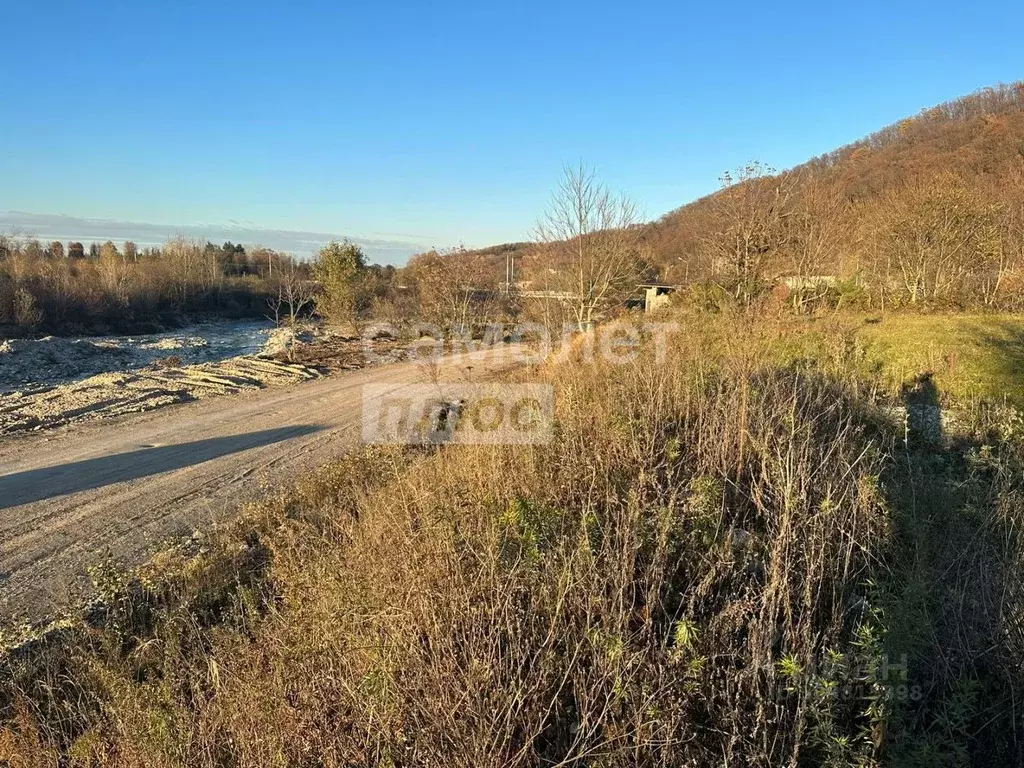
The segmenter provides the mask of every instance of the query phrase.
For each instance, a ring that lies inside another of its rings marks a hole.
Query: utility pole
[[[505,292],[510,294],[511,286],[514,281],[514,255],[510,253],[506,255],[506,277]]]

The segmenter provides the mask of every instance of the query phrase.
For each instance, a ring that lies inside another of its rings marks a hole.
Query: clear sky
[[[188,2],[36,2],[0,0],[4,41],[0,69],[0,209],[173,224],[226,224],[414,240],[419,243],[479,245],[526,238],[564,164],[586,160],[612,187],[630,193],[652,218],[714,189],[721,172],[754,159],[786,168],[922,109],[987,85],[1024,78],[1024,4],[1016,2],[737,3],[467,2]]]

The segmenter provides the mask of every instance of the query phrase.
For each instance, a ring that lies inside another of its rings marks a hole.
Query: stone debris
[[[52,336],[39,339],[11,339],[0,342],[0,387],[11,388],[29,382],[38,382],[55,378],[94,374],[116,367],[129,367],[134,357],[133,350],[95,341],[83,339],[74,340]]]
[[[312,367],[264,358],[242,356],[221,361],[168,369],[155,366],[136,371],[104,373],[70,384],[0,394],[0,435],[54,428],[73,423],[151,410],[167,405],[214,396],[232,394],[318,378],[322,375]]]
[[[192,400],[286,384],[405,358],[409,346],[388,334],[362,340],[350,329],[308,324],[292,327],[272,328],[260,323],[241,322],[194,326],[190,332],[149,336],[76,339],[49,337],[41,339],[0,341],[0,435],[50,429],[74,423],[141,412]]]
[[[175,358],[187,365],[221,361],[238,356],[257,353],[273,330],[267,323],[259,321],[223,321],[197,325],[175,332],[136,336],[78,338],[46,337],[39,339],[0,339],[0,392],[67,383],[106,372],[142,369],[164,358]]]
[[[272,356],[290,352],[299,346],[312,343],[317,335],[314,329],[300,326],[295,328],[286,326],[282,326],[271,331],[261,350],[261,355]]]
[[[201,337],[187,337],[185,338],[166,338],[151,342],[145,342],[140,345],[139,349],[160,350],[178,350],[195,347],[206,347],[210,345],[207,340]]]

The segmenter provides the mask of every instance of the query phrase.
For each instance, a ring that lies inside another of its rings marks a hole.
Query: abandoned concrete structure
[[[639,284],[638,287],[644,291],[644,299],[643,303],[645,312],[651,312],[660,308],[668,306],[670,300],[669,295],[676,290],[679,286],[659,283]]]

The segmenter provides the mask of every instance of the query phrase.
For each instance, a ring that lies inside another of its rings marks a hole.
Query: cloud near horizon
[[[383,264],[404,265],[413,254],[429,250],[432,246],[412,235],[393,235],[376,238],[348,236],[342,234],[266,229],[238,222],[222,225],[170,225],[83,218],[65,215],[42,214],[9,211],[0,213],[0,232],[38,239],[42,241],[79,241],[86,244],[111,240],[117,243],[131,240],[141,247],[160,246],[169,239],[180,236],[220,243],[229,241],[249,246],[261,246],[288,253],[301,258],[308,258],[329,241],[347,239],[357,244],[365,251],[368,261]]]

